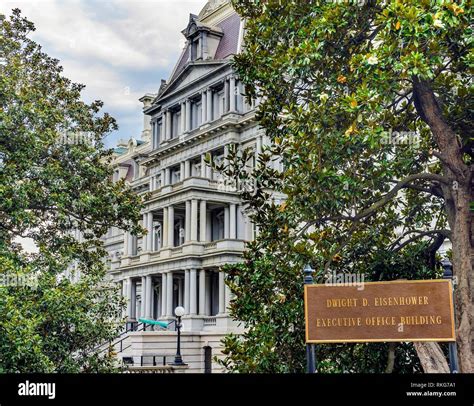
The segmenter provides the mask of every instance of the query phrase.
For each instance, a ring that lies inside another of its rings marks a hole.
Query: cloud
[[[119,132],[109,136],[107,145],[111,146],[116,139],[140,135],[143,121],[139,99],[144,93],[156,93],[161,78],[168,78],[184,46],[184,38],[180,32],[186,26],[190,13],[198,13],[207,1],[203,0],[42,0],[2,0],[1,12],[9,15],[12,8],[20,8],[23,15],[35,23],[36,30],[31,37],[43,46],[45,52],[59,60],[64,69],[64,75],[74,81],[86,85],[83,95],[84,100],[88,102],[97,99],[104,100],[104,109],[117,119],[120,128]]]

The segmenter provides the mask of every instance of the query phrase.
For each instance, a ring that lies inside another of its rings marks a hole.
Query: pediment
[[[158,100],[171,93],[179,90],[179,89],[187,87],[190,84],[210,74],[221,67],[223,64],[223,62],[195,62],[187,65],[174,79],[171,83],[167,85],[163,93],[158,96]]]

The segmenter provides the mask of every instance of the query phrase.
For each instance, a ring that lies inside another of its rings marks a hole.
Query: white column
[[[184,290],[184,302],[185,314],[189,314],[190,310],[190,270],[185,270]]]
[[[206,169],[205,158],[205,154],[202,154],[201,157],[201,177],[205,178],[206,176]]]
[[[197,291],[196,280],[196,269],[191,269],[190,272],[190,314],[195,316],[196,312],[197,300],[196,295]]]
[[[229,144],[226,144],[224,147],[224,158],[223,162],[225,166],[227,166],[229,162],[228,160],[229,148]]]
[[[167,279],[167,289],[166,300],[167,302],[166,309],[167,316],[172,316],[174,315],[173,302],[173,274],[172,272],[168,272]]]
[[[224,82],[224,109],[223,113],[225,114],[228,112],[229,98],[229,83],[227,79],[225,79]]]
[[[168,207],[164,207],[163,210],[163,225],[162,232],[163,248],[164,248],[168,247],[169,243],[168,242],[168,223],[169,225],[168,219],[169,221],[168,214]]]
[[[171,111],[167,110],[166,112],[167,118],[166,122],[167,126],[166,133],[167,131],[167,137],[166,135],[167,140],[171,139],[172,118],[172,114]]]
[[[142,277],[141,278],[141,306],[140,317],[142,318],[146,318],[146,303],[147,297],[146,299],[147,293],[147,288],[146,283],[147,285],[146,277],[144,276]]]
[[[160,172],[161,176],[160,175],[161,179],[161,187],[165,186],[165,181],[166,173],[164,169],[163,168]]]
[[[149,251],[153,251],[153,213],[151,212],[149,212],[147,216],[147,227],[148,233],[146,237],[147,243],[147,250]]]
[[[192,117],[191,112],[191,102],[190,100],[186,100],[186,132],[190,131],[191,129],[191,121]]]
[[[206,271],[202,268],[199,273],[199,314],[204,316],[205,314],[206,316],[206,306],[205,308],[206,300]]]
[[[230,87],[229,91],[230,99],[230,111],[233,112],[235,111],[235,105],[236,107],[235,101],[236,97],[235,96],[235,78],[236,77],[232,76],[230,78]]]
[[[198,237],[197,233],[198,211],[198,200],[196,199],[192,199],[191,202],[191,233],[190,237],[191,241],[197,241]]]
[[[181,162],[180,165],[180,181],[182,182],[184,180],[185,176],[185,162]]]
[[[211,122],[213,118],[212,117],[213,108],[212,103],[212,98],[213,94],[212,89],[208,88],[207,91],[207,121],[210,122]]]
[[[174,208],[171,204],[168,208],[168,243],[170,247],[174,247]]]
[[[124,239],[123,246],[123,255],[124,257],[128,257],[130,255],[129,252],[130,249],[129,244],[129,240],[128,236],[129,232],[128,231],[124,231],[123,234]]]
[[[161,316],[164,317],[166,316],[167,304],[167,274],[162,272],[161,296]]]
[[[236,238],[236,204],[230,204],[229,207],[230,211],[229,220],[230,225],[229,230],[229,238],[234,239]]]
[[[207,100],[206,91],[202,91],[201,94],[201,124],[203,124],[206,122],[207,114]]]
[[[242,240],[246,239],[245,238],[245,225],[244,218],[243,209],[241,205],[237,206],[237,234],[236,238]]]
[[[126,295],[127,303],[126,314],[129,319],[132,319],[132,292],[132,285],[133,283],[131,278],[129,278],[123,281],[126,285]]]
[[[146,294],[145,317],[148,319],[152,319],[153,299],[153,283],[151,275],[147,275],[149,276],[146,276]]]
[[[230,213],[229,206],[226,206],[224,209],[224,238],[226,239],[230,238]]]
[[[207,213],[206,202],[205,200],[201,200],[200,205],[200,236],[199,240],[202,242],[206,242],[207,227],[206,223],[207,219]]]
[[[191,175],[191,164],[190,160],[186,160],[184,163],[184,178],[186,179],[190,177]]]
[[[219,313],[221,314],[225,312],[225,277],[224,272],[220,271],[219,274]]]
[[[186,104],[187,103],[183,102],[181,104],[181,134],[184,134],[186,125]]]
[[[187,200],[185,203],[185,242],[189,242],[191,238],[191,201]]]
[[[167,113],[165,110],[162,114],[162,118],[161,135],[161,141],[166,141],[167,139]]]
[[[148,226],[148,213],[144,213],[142,216],[142,227],[148,230],[147,234],[142,236],[142,254],[148,251],[147,241],[148,243],[147,237],[149,233]]]
[[[165,168],[163,184],[165,186],[169,185],[171,183],[170,176],[170,168]]]

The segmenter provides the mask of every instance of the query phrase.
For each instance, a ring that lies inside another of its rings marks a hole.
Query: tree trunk
[[[434,342],[415,342],[414,345],[421,363],[424,373],[448,373],[450,372],[448,364],[444,355],[438,343]]]
[[[437,102],[436,97],[428,82],[422,81],[415,77],[413,83],[415,106],[422,120],[426,122],[430,128],[435,142],[439,150],[438,155],[442,166],[443,174],[449,181],[449,186],[441,185],[443,193],[448,221],[452,233],[451,237],[453,257],[453,271],[457,281],[455,293],[456,319],[457,323],[456,334],[460,368],[460,372],[473,372],[472,353],[472,299],[471,282],[473,270],[471,258],[472,243],[471,238],[471,215],[469,204],[473,200],[472,187],[472,176],[471,169],[463,160],[462,146],[455,133],[447,123]]]

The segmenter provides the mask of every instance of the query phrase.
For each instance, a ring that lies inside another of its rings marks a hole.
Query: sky
[[[19,8],[24,16],[35,24],[36,30],[30,37],[43,46],[43,50],[50,56],[59,59],[64,69],[64,75],[74,81],[86,85],[82,95],[84,101],[88,102],[99,99],[104,102],[103,110],[111,114],[118,121],[119,129],[105,138],[106,147],[113,147],[119,139],[140,138],[143,123],[142,104],[137,100],[146,93],[157,93],[161,80],[168,78],[184,46],[184,36],[180,33],[187,25],[190,13],[198,14],[207,0],[0,0],[0,12],[8,16],[13,8]]]

